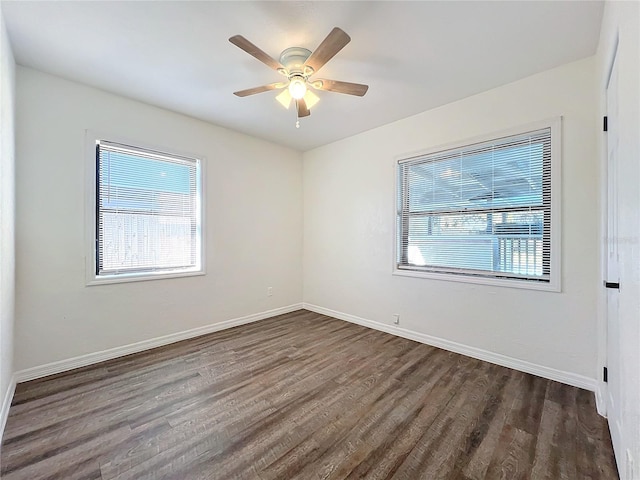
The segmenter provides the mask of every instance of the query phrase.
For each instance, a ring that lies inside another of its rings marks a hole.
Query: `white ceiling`
[[[138,2],[37,2],[4,0],[2,7],[17,63],[201,119],[304,151],[492,88],[595,53],[604,3],[587,1],[558,1],[304,2],[192,2],[174,1]],[[286,110],[275,101],[276,91],[243,98],[235,97],[231,92],[281,80],[281,76],[227,41],[230,36],[240,33],[277,60],[281,51],[293,45],[314,49],[334,26],[340,26],[353,40],[323,68],[317,77],[370,84],[369,92],[362,98],[320,91],[321,102],[313,108],[311,116],[301,120],[301,129],[295,129],[295,110]]]

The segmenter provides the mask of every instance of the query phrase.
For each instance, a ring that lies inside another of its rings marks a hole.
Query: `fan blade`
[[[284,66],[263,51],[241,35],[236,35],[228,39],[230,42],[235,45],[274,70],[284,70]]]
[[[305,117],[310,115],[310,112],[304,100],[305,99],[298,99],[297,102],[298,117],[300,118]]]
[[[279,83],[274,83],[248,89],[235,92],[233,94],[239,97],[244,97],[268,91],[285,87],[287,83],[277,82]]]
[[[359,96],[364,96],[368,90],[368,85],[347,82],[321,79],[310,83],[316,89],[334,92]]]
[[[317,48],[310,56],[307,60],[305,64],[313,69],[316,73],[345,46],[349,43],[351,39],[344,31],[337,27],[335,27]]]

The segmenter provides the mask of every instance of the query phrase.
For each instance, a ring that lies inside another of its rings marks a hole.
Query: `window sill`
[[[199,270],[164,272],[151,273],[149,272],[141,273],[119,274],[113,275],[93,276],[86,281],[86,286],[135,282],[167,279],[197,276],[202,276],[206,274],[205,269],[199,269]]]
[[[554,292],[562,292],[559,283],[552,278],[551,282],[537,282],[525,280],[511,279],[505,279],[469,276],[470,275],[459,275],[447,273],[441,273],[416,271],[394,268],[392,274],[398,276],[430,279],[444,281],[448,281],[502,287]]]

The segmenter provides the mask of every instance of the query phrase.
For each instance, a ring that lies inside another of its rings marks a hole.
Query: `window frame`
[[[393,160],[394,204],[393,219],[393,243],[392,274],[397,276],[432,279],[492,286],[515,288],[555,292],[561,292],[561,157],[562,143],[561,139],[562,117],[553,118],[495,132],[397,156]],[[398,180],[399,167],[401,163],[447,150],[466,147],[480,143],[493,141],[505,137],[520,135],[547,128],[551,130],[551,199],[550,278],[548,282],[514,278],[495,278],[484,276],[442,271],[429,271],[398,268],[398,261],[401,247],[398,238],[400,226],[398,220],[398,213],[401,209],[400,186]]]
[[[205,177],[205,157],[189,153],[181,152],[171,148],[157,146],[111,134],[104,134],[90,130],[85,130],[85,242],[86,246],[85,263],[85,286],[156,280],[206,275],[205,236],[205,208],[206,204]],[[184,269],[118,273],[107,275],[98,275],[96,270],[97,260],[97,214],[98,210],[97,199],[97,167],[98,163],[96,146],[99,141],[114,143],[167,155],[196,160],[199,162],[199,182],[198,186],[200,195],[199,214],[199,251],[200,265],[190,269]]]

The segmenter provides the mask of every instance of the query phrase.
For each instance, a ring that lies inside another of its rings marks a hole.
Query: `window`
[[[404,274],[452,279],[553,290],[557,290],[558,274],[558,236],[554,226],[557,209],[552,201],[558,196],[554,182],[557,170],[559,125],[547,123],[548,127],[439,151],[399,161],[397,167],[398,192],[396,273]]]
[[[96,168],[95,173],[95,267],[94,278],[99,284],[101,279],[123,281],[202,273],[201,210],[201,160],[131,146],[98,139],[95,143]]]

